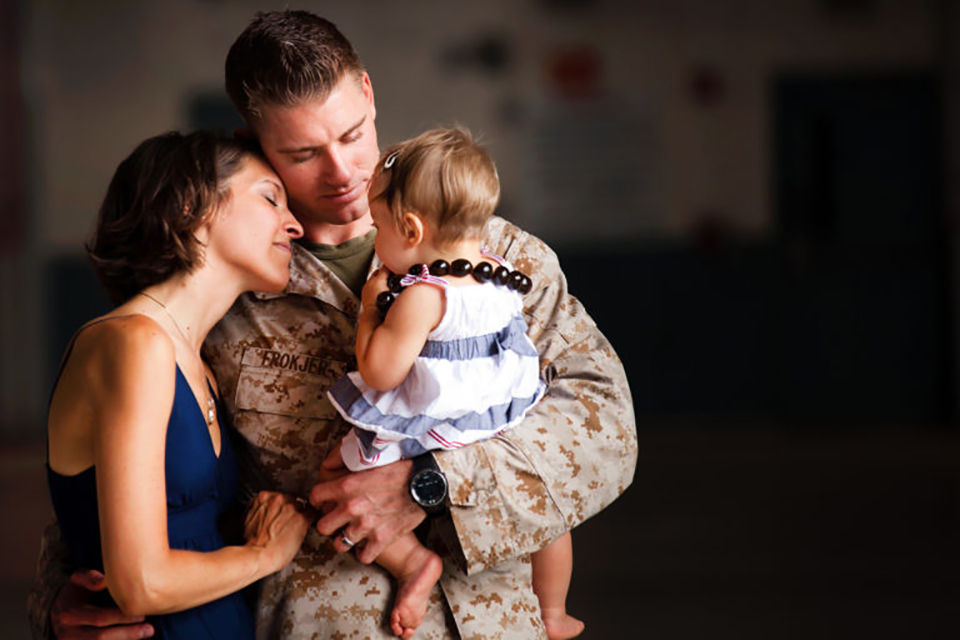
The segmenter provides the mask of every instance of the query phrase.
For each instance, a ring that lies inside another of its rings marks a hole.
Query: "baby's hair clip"
[[[392,167],[395,163],[399,155],[399,151],[395,151],[388,156],[384,161],[383,166],[384,169],[388,169]]]

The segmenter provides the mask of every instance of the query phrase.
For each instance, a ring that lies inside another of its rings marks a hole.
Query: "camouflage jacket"
[[[436,452],[436,459],[450,482],[450,515],[434,525],[430,543],[444,558],[444,573],[433,593],[425,621],[417,631],[417,638],[546,638],[531,585],[529,555],[610,504],[631,483],[637,456],[637,442],[630,393],[621,362],[578,301],[569,295],[555,255],[544,243],[498,217],[488,224],[486,246],[532,277],[535,288],[525,296],[526,321],[541,356],[541,372],[549,387],[546,397],[517,428],[459,450]],[[260,487],[307,496],[323,459],[349,428],[326,398],[326,388],[355,366],[354,346],[359,299],[308,251],[296,247],[291,268],[291,282],[282,294],[244,294],[208,337],[205,352],[217,376],[221,397],[235,428],[248,445],[246,470]],[[387,619],[394,598],[392,577],[375,565],[362,565],[350,554],[337,554],[327,538],[312,530],[297,557],[286,569],[262,581],[258,613],[258,638],[391,638]]]

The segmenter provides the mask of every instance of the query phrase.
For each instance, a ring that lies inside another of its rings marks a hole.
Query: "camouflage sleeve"
[[[613,502],[632,482],[638,451],[632,400],[623,367],[612,347],[579,302],[569,294],[555,254],[543,243],[510,224],[494,225],[494,239],[488,238],[489,246],[535,280],[535,289],[524,299],[529,332],[541,355],[541,368],[549,392],[520,425],[490,440],[455,451],[436,452],[436,459],[450,481],[451,515],[466,571],[471,574],[538,550],[569,529],[591,517]]]
[[[55,638],[50,628],[49,615],[53,602],[60,590],[69,579],[68,552],[60,537],[60,530],[56,521],[51,521],[44,531],[41,541],[41,548],[34,583],[28,595],[27,606],[31,637],[35,640],[46,640]]]

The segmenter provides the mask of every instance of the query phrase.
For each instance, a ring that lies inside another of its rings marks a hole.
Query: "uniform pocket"
[[[497,480],[486,451],[486,440],[454,451],[436,450],[432,452],[438,465],[447,477],[450,488],[449,498],[452,505],[458,507],[474,507],[488,502],[497,490]]]
[[[336,416],[336,411],[326,396],[326,390],[349,370],[346,362],[317,357],[307,353],[256,348],[247,348],[244,352],[239,375],[236,396],[237,409],[302,418],[331,419]]]

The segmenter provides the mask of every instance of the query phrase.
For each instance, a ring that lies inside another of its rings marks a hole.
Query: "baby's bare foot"
[[[397,576],[398,584],[398,592],[394,608],[391,614],[391,627],[394,634],[405,639],[411,638],[416,629],[423,621],[428,604],[430,592],[439,579],[442,572],[442,561],[437,555],[425,548],[420,552],[412,555],[407,564],[410,569],[401,576]]]
[[[583,622],[567,614],[564,608],[550,608],[541,610],[542,616],[546,629],[548,640],[567,640],[577,637],[583,632],[585,625]]]

